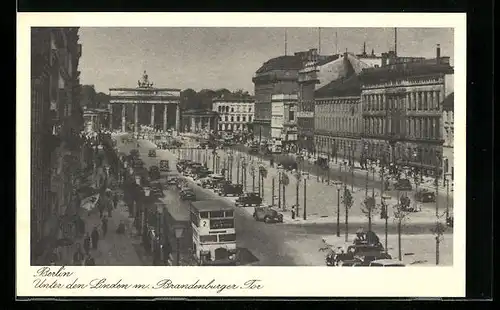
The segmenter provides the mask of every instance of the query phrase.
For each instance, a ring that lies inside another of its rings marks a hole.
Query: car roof
[[[371,264],[375,263],[383,265],[395,265],[393,264],[401,265],[405,265],[401,261],[393,259],[378,259],[380,260],[375,260],[371,262]]]

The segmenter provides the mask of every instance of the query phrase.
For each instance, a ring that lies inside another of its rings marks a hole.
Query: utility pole
[[[284,40],[284,55],[287,56],[287,30],[285,27]]]
[[[304,178],[304,193],[303,206],[304,204],[303,209],[303,219],[306,220],[307,218],[307,214],[306,207],[307,209],[306,203],[306,199],[307,195],[306,192],[307,184],[306,186],[307,182],[307,180],[308,179]]]

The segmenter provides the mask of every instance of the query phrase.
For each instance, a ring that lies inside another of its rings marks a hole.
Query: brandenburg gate
[[[167,123],[169,108],[171,107],[175,108],[175,131],[180,132],[180,113],[179,106],[181,89],[163,88],[155,88],[148,78],[145,70],[142,79],[138,81],[138,87],[134,88],[110,88],[110,102],[109,106],[110,120],[110,127],[113,128],[112,120],[113,108],[117,106],[121,106],[121,129],[124,133],[127,129],[127,106],[134,109],[134,124],[133,129],[136,134],[139,130],[139,124],[145,125],[149,121],[141,122],[145,113],[150,114],[149,123],[155,129],[160,127],[158,124],[158,118],[155,112],[159,111],[163,116],[161,120],[162,128],[165,133],[171,126]]]

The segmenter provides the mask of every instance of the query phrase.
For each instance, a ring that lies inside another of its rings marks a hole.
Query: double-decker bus
[[[199,265],[236,265],[237,259],[236,234],[234,220],[234,207],[228,206],[226,202],[221,200],[206,200],[204,201],[191,202],[190,215],[191,219],[193,246],[193,251]]]

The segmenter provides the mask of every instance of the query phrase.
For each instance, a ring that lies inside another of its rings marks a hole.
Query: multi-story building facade
[[[254,84],[255,102],[255,115],[253,127],[254,133],[254,138],[260,140],[267,140],[271,139],[271,122],[272,110],[271,103],[272,95],[281,94],[288,95],[293,94],[297,94],[298,88],[298,71],[302,68],[303,62],[302,54],[298,53],[292,56],[281,56],[270,60],[264,63],[256,72],[252,80]]]
[[[338,55],[326,56],[322,56],[317,54],[316,50],[312,50],[308,55],[308,58],[303,67],[299,72],[298,80],[299,86],[297,112],[298,149],[302,150],[305,149],[310,153],[314,152],[314,104],[315,90],[327,83],[335,79],[335,74],[332,74],[331,65],[339,57]]]
[[[81,165],[82,152],[78,144],[78,135],[83,126],[83,117],[79,102],[80,88],[78,65],[81,54],[81,46],[78,42],[78,28],[47,28],[31,28],[31,168],[31,264],[47,264],[36,260],[44,255],[60,232],[59,227],[64,226],[61,220],[67,215],[73,186],[73,177],[72,172]]]
[[[360,158],[360,147],[362,128],[361,101],[360,97],[361,93],[361,87],[358,75],[354,74],[347,78],[335,81],[330,83],[316,91],[314,111],[314,138],[315,148],[318,153],[331,159],[346,161],[351,165]]]
[[[221,98],[214,98],[213,101],[212,109],[219,114],[218,131],[225,131],[246,132],[249,130],[249,126],[254,120],[255,107],[254,106],[254,98],[247,98],[243,99],[239,98],[230,98],[225,97]]]
[[[450,64],[449,57],[441,57],[438,46],[435,59],[407,58],[396,57],[394,52],[388,54],[381,67],[365,69],[360,76],[362,81],[362,93],[361,97],[363,121],[363,157],[369,159],[411,168],[422,175],[433,175],[441,172],[443,151],[442,121],[443,108],[442,103],[445,96],[447,76],[453,74],[453,69]]]
[[[295,150],[297,139],[296,114],[297,104],[297,94],[290,95],[282,94],[272,95],[272,106],[271,129],[271,138],[274,144],[279,145],[287,152],[295,152]]]
[[[442,120],[443,127],[442,131],[443,135],[443,172],[451,174],[451,179],[454,180],[454,93],[452,93],[447,96],[442,104],[443,110],[443,122]]]

